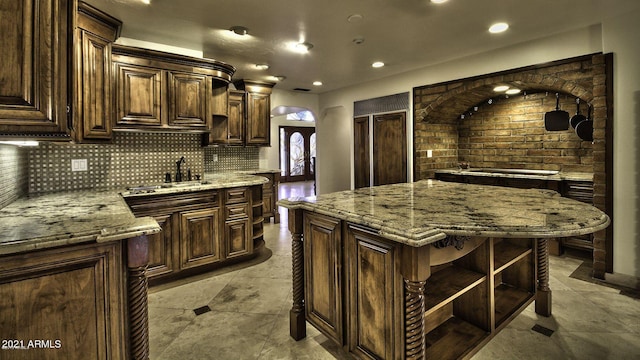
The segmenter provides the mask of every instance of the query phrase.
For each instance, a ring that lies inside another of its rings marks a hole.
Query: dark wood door
[[[402,183],[407,181],[407,149],[406,126],[406,112],[395,113],[379,115],[375,115],[373,119],[373,161],[374,185],[380,185],[398,183]]]
[[[284,163],[280,166],[285,169],[285,175],[282,179],[283,182],[315,180],[315,170],[312,162],[315,161],[315,127],[281,127],[281,131],[284,131],[284,138],[281,158]]]
[[[369,133],[369,116],[365,117],[359,117],[354,119],[354,180],[356,189],[370,186],[370,155],[369,157],[370,149],[369,144],[370,140]]]

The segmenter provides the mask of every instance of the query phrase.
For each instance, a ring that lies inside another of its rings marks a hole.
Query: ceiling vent
[[[295,88],[293,89],[294,91],[309,92],[310,90],[311,89],[304,88]]]

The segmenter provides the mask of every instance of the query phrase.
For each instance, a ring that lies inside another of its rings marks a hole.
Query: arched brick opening
[[[414,180],[433,178],[437,169],[455,168],[460,161],[470,162],[473,168],[474,162],[482,167],[504,167],[550,169],[569,171],[592,172],[594,187],[594,205],[612,216],[611,181],[611,150],[607,150],[607,140],[612,138],[607,132],[608,119],[611,115],[610,80],[608,76],[607,55],[596,54],[552,63],[481,76],[414,88]],[[544,113],[555,109],[556,92],[561,96],[561,109],[572,115],[576,112],[575,98],[579,98],[583,106],[582,113],[586,115],[586,102],[592,106],[593,132],[594,142],[584,142],[571,133],[572,129],[565,132],[548,132],[544,130]],[[605,270],[612,271],[612,226],[606,231],[602,231],[594,235],[594,276],[604,278]],[[508,98],[497,94],[493,90],[496,85],[505,85],[522,90],[522,94]],[[507,103],[515,103],[520,96],[524,104],[518,109],[507,108]],[[491,99],[493,104],[502,103],[502,113],[485,105]],[[522,111],[524,107],[535,108]]]

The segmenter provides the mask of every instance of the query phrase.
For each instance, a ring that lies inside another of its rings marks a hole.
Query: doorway
[[[406,125],[406,112],[391,113],[360,117],[354,118],[354,166],[355,188],[368,187],[372,182],[374,186],[381,185],[407,182],[407,148]]]
[[[316,139],[315,127],[280,126],[280,167],[283,171],[281,178],[282,182],[304,181],[315,180],[315,175]]]

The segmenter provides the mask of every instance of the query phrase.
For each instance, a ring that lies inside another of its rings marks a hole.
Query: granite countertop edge
[[[525,174],[519,173],[506,173],[486,172],[481,169],[475,168],[471,168],[467,169],[443,169],[435,170],[435,173],[453,174],[471,176],[494,177],[506,178],[527,179],[561,181],[567,180],[574,181],[593,181],[593,173],[573,172],[560,172],[556,174],[550,175]]]
[[[211,183],[200,185],[165,189],[156,192],[133,194],[125,190],[81,190],[36,194],[18,199],[0,210],[0,256],[76,244],[93,242],[100,243],[122,240],[139,236],[158,233],[162,229],[152,217],[135,217],[125,201],[125,197],[134,196],[167,195],[179,193],[203,191],[212,189],[229,188],[264,184],[268,182],[267,178],[251,175],[238,175],[231,179],[227,174],[205,177]]]
[[[334,202],[325,202],[320,195],[320,200],[315,200],[319,197],[281,199],[277,205],[290,209],[301,209],[340,219],[352,223],[365,226],[377,231],[379,235],[390,240],[411,246],[418,247],[433,243],[448,236],[481,236],[519,238],[548,238],[578,236],[592,233],[606,228],[610,223],[609,217],[605,214],[592,207],[595,212],[585,219],[578,219],[573,215],[574,209],[568,208],[573,217],[570,222],[560,224],[531,224],[525,223],[514,225],[476,222],[460,223],[423,223],[412,225],[393,216],[395,209],[376,205],[373,213],[367,208],[361,209],[356,205],[350,204],[341,208]],[[446,187],[463,189],[483,187],[483,185],[456,184],[432,181]],[[545,190],[535,190],[541,197],[550,198],[561,198],[556,192]],[[569,206],[576,206],[580,209],[588,206],[573,200],[562,198],[563,203],[569,201]],[[499,188],[507,194],[512,190],[516,192],[521,190],[505,188]],[[384,201],[384,195],[374,194],[371,199],[380,198]],[[347,198],[350,191],[340,192],[343,198]],[[544,211],[532,213],[534,217],[543,215]],[[360,192],[359,200],[368,196]],[[498,190],[496,187],[485,187],[485,189]],[[420,209],[415,214],[420,218]]]

